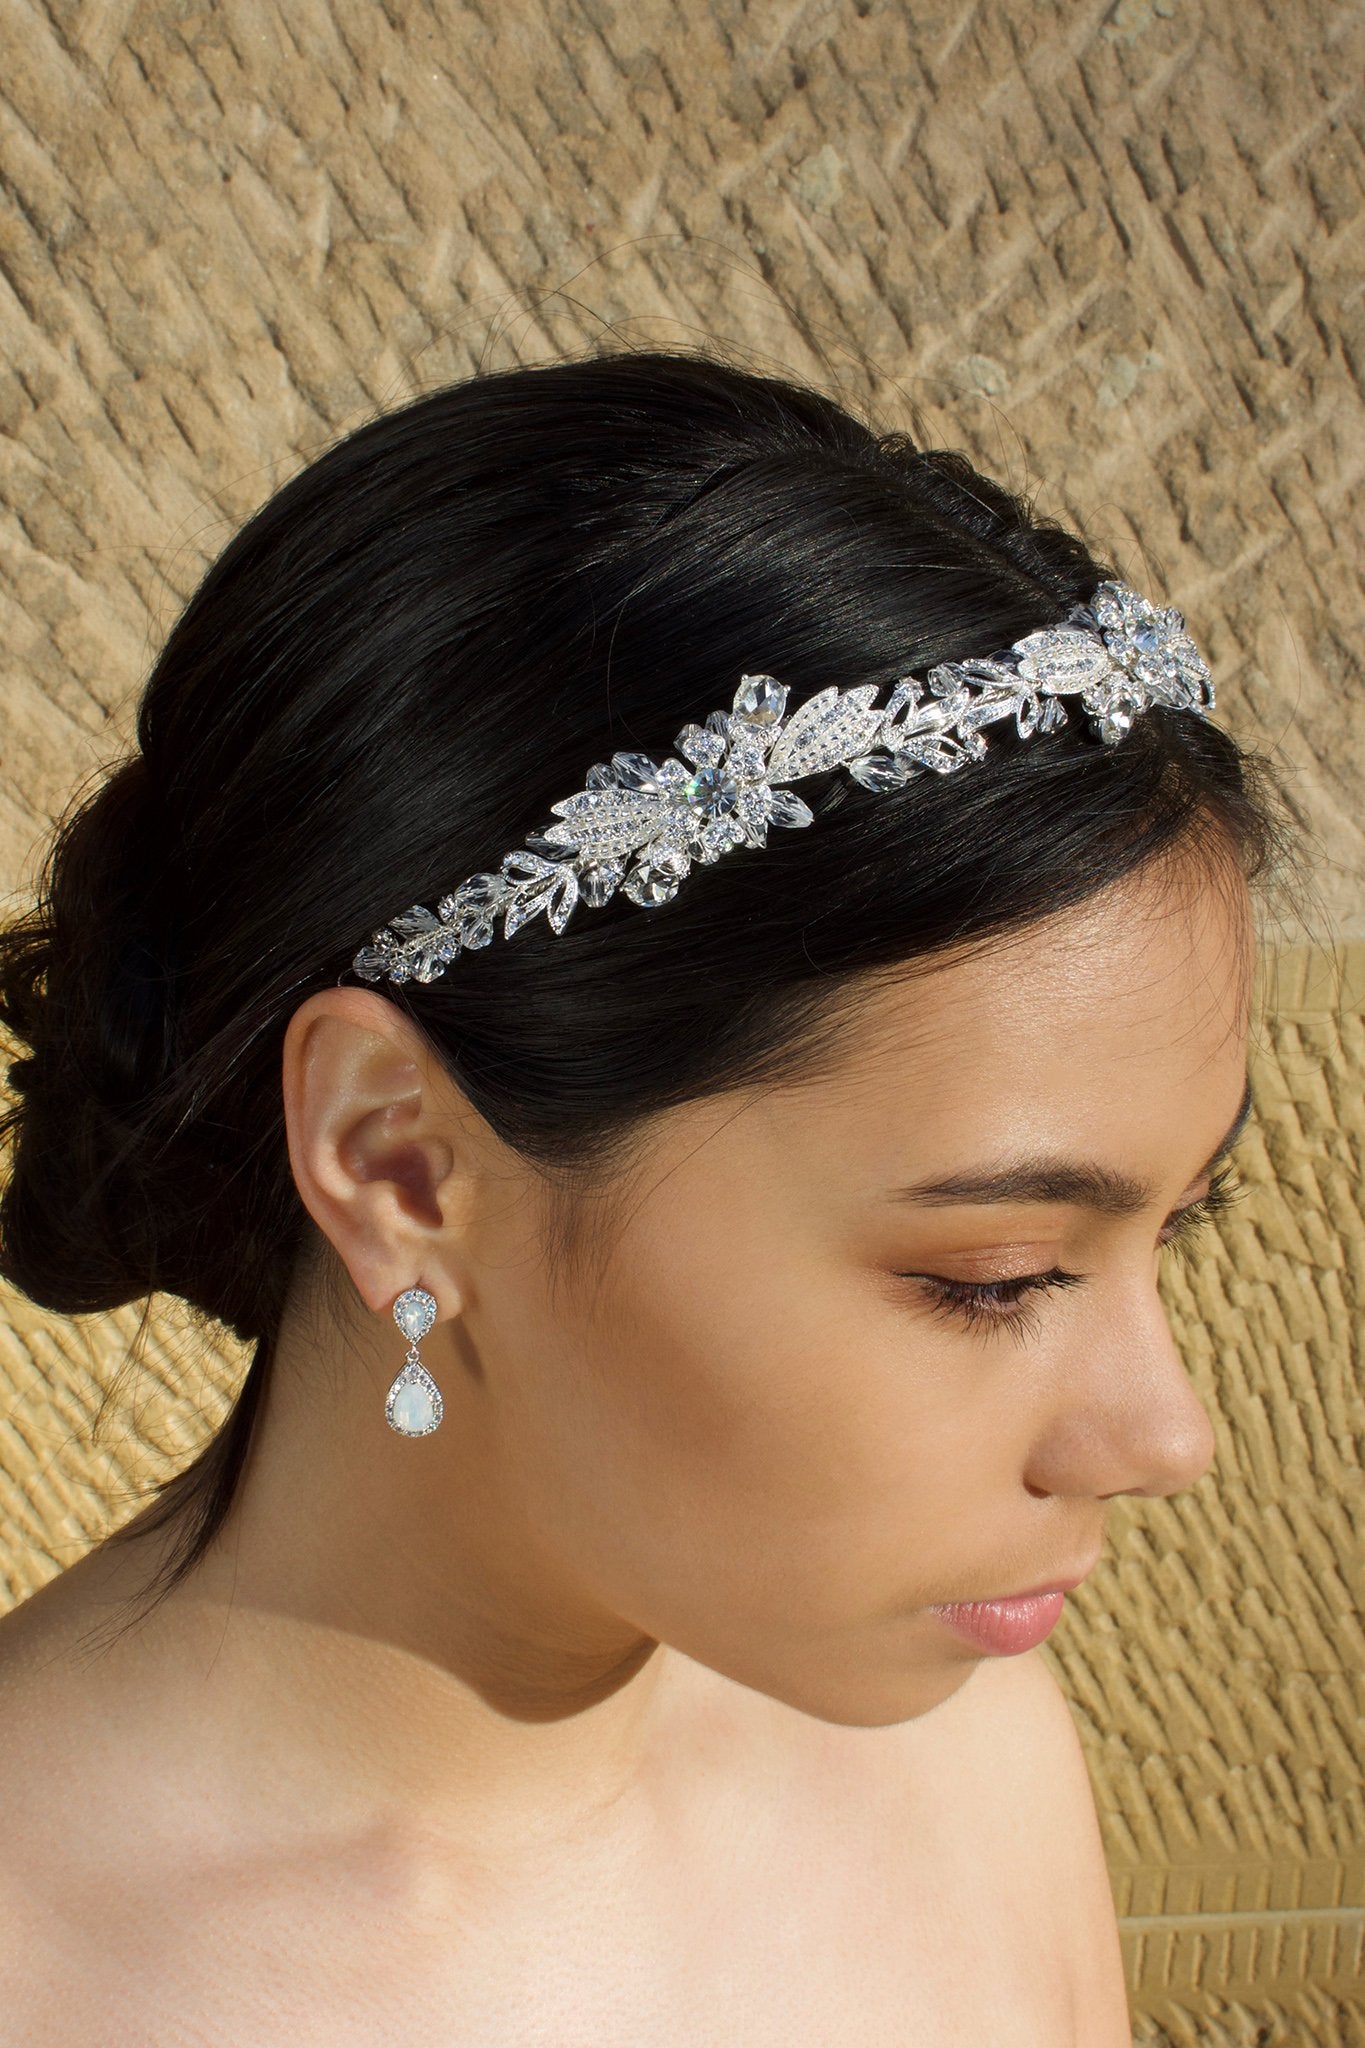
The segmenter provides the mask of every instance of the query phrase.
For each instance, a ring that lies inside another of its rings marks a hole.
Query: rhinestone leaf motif
[[[708,864],[739,847],[763,848],[770,827],[799,828],[813,823],[813,811],[787,784],[841,767],[871,792],[889,791],[926,772],[948,774],[986,756],[985,727],[1011,722],[1020,740],[1053,731],[1068,719],[1062,698],[1076,697],[1103,744],[1120,742],[1140,713],[1156,705],[1205,715],[1215,706],[1213,679],[1178,610],[1158,608],[1122,582],[1105,582],[1060,624],[1031,633],[997,656],[938,664],[923,679],[907,676],[895,682],[885,707],[873,708],[880,685],[823,688],[785,719],[788,687],[765,674],[744,674],[729,711],[712,710],[703,726],[688,723],[673,741],[678,755],[657,762],[639,751],[622,751],[588,769],[583,790],[550,805],[555,819],[492,871],[473,874],[430,909],[417,904],[396,915],[353,957],[352,968],[364,981],[433,982],[460,952],[490,944],[499,918],[505,939],[542,911],[555,934],[562,933],[577,903],[601,908],[619,891],[644,908],[672,901],[694,862]]]

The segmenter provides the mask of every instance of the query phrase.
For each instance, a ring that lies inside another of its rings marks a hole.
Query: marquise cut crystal
[[[499,918],[505,939],[543,912],[553,933],[562,934],[577,903],[600,909],[619,892],[642,907],[657,907],[675,898],[694,861],[706,865],[740,847],[763,848],[771,826],[798,829],[814,823],[814,811],[785,784],[841,767],[865,789],[884,794],[927,772],[947,775],[987,756],[986,728],[1012,727],[1021,742],[1051,733],[1068,721],[1062,698],[1078,698],[1095,736],[1107,746],[1123,740],[1137,716],[1154,706],[1206,715],[1214,706],[1213,679],[1178,610],[1157,608],[1128,585],[1110,580],[1057,624],[1031,632],[999,654],[938,663],[922,677],[899,677],[884,707],[873,708],[881,685],[826,686],[786,716],[789,687],[766,673],[742,674],[730,708],[710,711],[704,724],[687,723],[674,738],[677,755],[657,762],[641,751],[622,750],[588,768],[583,789],[549,806],[556,819],[502,859],[501,870],[473,873],[431,911],[418,903],[392,917],[351,960],[360,979],[431,982],[459,953],[489,945]]]

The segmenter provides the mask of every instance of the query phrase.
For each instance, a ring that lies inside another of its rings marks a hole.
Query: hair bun
[[[146,1295],[157,1284],[153,1248],[141,1226],[150,1216],[157,1173],[142,1144],[135,1105],[154,1094],[172,1059],[175,1033],[167,1002],[174,978],[159,925],[174,902],[175,851],[158,808],[145,756],[127,759],[60,827],[47,856],[36,905],[28,915],[0,934],[0,1021],[24,1049],[9,1063],[7,1077],[19,1100],[0,1122],[0,1133],[13,1139],[13,1170],[0,1202],[0,1272],[40,1304],[69,1314],[109,1307]]]
[[[41,1063],[36,1053],[10,1061],[6,1071],[6,1084],[11,1093],[25,1095],[36,1090],[40,1082],[40,1071]]]

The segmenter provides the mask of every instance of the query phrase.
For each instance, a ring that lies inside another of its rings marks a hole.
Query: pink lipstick
[[[1059,1620],[1064,1607],[1066,1588],[1057,1588],[1022,1596],[980,1602],[933,1605],[929,1608],[946,1626],[988,1652],[999,1655],[1019,1654],[1039,1645]]]

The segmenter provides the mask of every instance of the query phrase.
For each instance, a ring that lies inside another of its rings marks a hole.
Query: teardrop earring
[[[406,1359],[388,1391],[385,1407],[386,1420],[393,1429],[404,1436],[417,1437],[433,1432],[442,1421],[443,1401],[439,1389],[419,1358],[417,1344],[434,1325],[438,1305],[433,1295],[418,1286],[402,1292],[393,1303],[393,1318],[409,1341]]]

